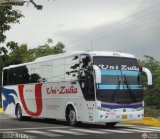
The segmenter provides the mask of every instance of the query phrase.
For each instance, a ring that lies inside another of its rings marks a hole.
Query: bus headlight
[[[109,112],[110,112],[110,109],[102,107],[99,107],[98,105],[97,109],[102,111]]]
[[[138,108],[135,110],[139,111],[143,110],[143,107],[139,107],[141,108]]]

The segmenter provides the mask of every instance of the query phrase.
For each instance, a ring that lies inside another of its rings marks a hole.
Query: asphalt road
[[[98,124],[83,124],[79,127],[71,127],[69,126],[63,121],[48,120],[42,119],[31,119],[23,121],[18,121],[14,118],[12,118],[2,113],[0,113],[0,138],[5,139],[54,139],[82,139],[80,138],[87,139],[102,139],[153,139],[160,139],[160,127],[155,127],[131,125],[127,125],[119,124],[114,128],[110,129],[105,126],[106,125]]]

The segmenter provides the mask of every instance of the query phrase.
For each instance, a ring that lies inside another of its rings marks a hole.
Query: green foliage
[[[140,61],[141,66],[145,67],[151,70],[153,78],[153,85],[151,87],[145,86],[145,98],[144,96],[145,101],[145,105],[147,106],[151,106],[157,108],[155,109],[160,109],[160,62],[156,61],[153,57],[149,56],[144,56],[145,58],[145,60]]]
[[[18,64],[23,63],[23,59],[27,54],[28,53],[27,46],[26,44],[23,44],[19,47],[18,47],[9,54],[9,58],[10,57],[7,63],[10,65],[14,64]]]
[[[19,18],[23,17],[23,16],[20,11],[13,9],[13,6],[8,4],[9,5],[0,5],[0,43],[3,43],[5,41],[6,37],[4,34],[6,31],[10,30],[11,26],[10,25],[11,23],[16,24],[14,23],[19,23]]]
[[[3,65],[2,67],[10,65],[23,63],[30,62],[34,60],[39,57],[50,55],[62,53],[64,52],[64,49],[65,47],[63,43],[59,42],[58,42],[54,47],[53,42],[50,38],[49,42],[50,40],[49,44],[48,41],[43,45],[41,45],[36,48],[28,49],[28,48],[27,44],[23,44],[18,47],[11,52],[11,53],[7,55],[7,54],[0,57],[0,65],[2,60]],[[4,61],[5,63],[5,64],[3,63]],[[15,44],[14,42],[13,44]]]
[[[160,116],[160,110],[158,109],[154,106],[148,106],[150,107],[145,106],[144,115],[147,117],[155,117],[156,118]]]
[[[4,44],[7,37],[5,34],[5,32],[10,30],[11,28],[11,24],[16,24],[20,22],[20,18],[24,16],[22,15],[21,11],[14,9],[16,8],[14,7],[19,5],[14,2],[13,4],[12,2],[10,3],[6,1],[6,2],[2,4],[1,2],[0,7],[0,55],[6,54],[8,51],[8,49],[15,49],[17,45],[12,43],[14,42],[13,41],[9,42],[6,44]],[[36,9],[40,10],[42,9],[42,5],[39,5],[34,2],[34,0],[30,0],[30,3],[33,4]]]
[[[7,51],[7,46],[10,49],[15,49],[13,48],[17,46],[12,44],[14,43],[12,42],[7,43],[7,45],[6,46],[2,44],[5,42],[5,41],[7,37],[6,38],[5,32],[10,30],[11,26],[11,24],[14,24],[19,23],[19,20],[22,16],[23,18],[23,16],[20,11],[13,9],[13,6],[9,4],[5,5],[0,5],[0,46],[1,44],[0,50],[0,54],[6,54],[8,50]]]
[[[46,43],[43,45],[38,46],[37,48],[30,49],[26,52],[28,53],[22,57],[22,62],[28,62],[32,61],[37,58],[40,57],[49,55],[63,53],[64,51],[65,45],[63,43],[59,42],[58,42],[54,47],[53,42],[50,38],[50,40],[48,39],[47,43]]]

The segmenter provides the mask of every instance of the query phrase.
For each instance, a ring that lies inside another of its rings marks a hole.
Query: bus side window
[[[65,59],[65,81],[70,81],[77,80],[79,71],[79,56],[73,56],[75,57],[71,56],[73,57],[69,57]]]
[[[64,71],[65,73],[64,69],[65,71],[64,67],[65,69],[64,64],[65,60],[62,58],[63,59],[54,60],[53,63],[53,81],[58,82],[64,81],[65,76]]]
[[[91,69],[91,60],[90,56],[86,55],[81,55],[80,62],[80,71],[79,80],[82,91],[85,99],[88,100],[95,100],[94,84],[94,80],[92,72],[94,72]]]
[[[15,77],[14,70],[12,67],[10,70],[9,68],[8,75],[8,85],[14,85],[15,84],[14,81],[15,83],[15,79],[14,75]]]
[[[48,61],[50,62],[43,62],[41,68],[42,66],[41,70],[42,76],[42,82],[52,82],[53,80],[53,61]]]
[[[3,85],[6,86],[4,85],[9,85],[8,75],[8,71],[10,70],[6,69],[3,71]]]
[[[85,92],[84,92],[87,100],[94,100],[95,99],[94,88],[94,84],[93,75],[91,74],[87,76],[85,82]]]
[[[42,81],[41,77],[42,79],[41,75],[42,77],[41,72],[41,64],[39,63],[35,64],[34,63],[31,67],[30,76],[30,83],[35,83],[42,82],[41,79]]]
[[[31,66],[29,65],[24,66],[22,68],[23,72],[22,77],[22,82],[23,84],[27,84],[30,83],[30,76]]]

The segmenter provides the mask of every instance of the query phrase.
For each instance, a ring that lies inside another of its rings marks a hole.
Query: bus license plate
[[[128,119],[128,116],[126,115],[122,115],[122,119]]]

